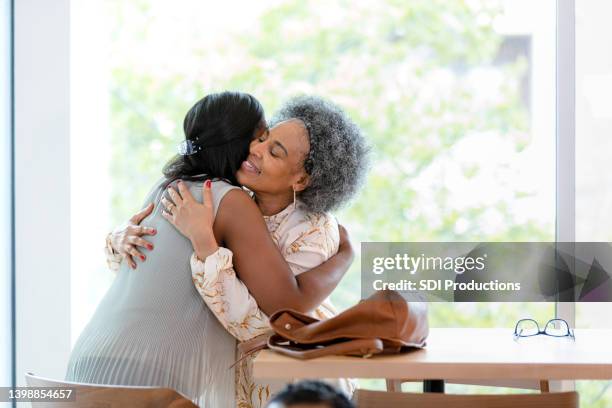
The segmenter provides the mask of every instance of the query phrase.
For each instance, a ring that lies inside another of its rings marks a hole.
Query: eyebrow
[[[275,141],[273,142],[274,146],[278,146],[279,147],[284,151],[286,157],[287,155],[288,157],[288,152],[286,148],[278,141]]]

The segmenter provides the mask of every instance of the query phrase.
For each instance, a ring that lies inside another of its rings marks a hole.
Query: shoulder
[[[263,224],[263,217],[257,205],[247,192],[240,188],[230,188],[232,189],[227,189],[221,198],[217,208],[219,208],[218,213],[219,219],[222,223],[227,224],[244,226],[251,222],[257,221]],[[215,195],[215,191],[213,189],[213,196]]]
[[[221,199],[227,193],[232,190],[241,190],[241,188],[222,180],[212,180],[211,189],[213,197]],[[194,195],[200,196],[204,186],[205,181],[197,181],[183,180],[183,181]],[[175,180],[171,184],[175,189],[179,180]]]
[[[234,189],[241,190],[241,188],[237,186],[231,184],[223,180],[213,180],[211,184],[211,189],[216,190],[220,190],[224,191],[229,190],[227,191]]]
[[[251,246],[260,244],[267,245],[266,240],[270,238],[261,211],[245,190],[239,189],[231,189],[224,197],[219,206],[214,225],[215,235],[219,241],[224,242],[230,249],[234,250],[233,245],[241,246],[244,250],[244,245]]]
[[[333,215],[327,212],[316,212],[308,211],[299,206],[296,210],[290,217],[290,226],[288,230],[288,238],[293,241],[297,240],[304,241],[317,241],[326,242],[332,246],[337,246],[339,241],[339,232],[337,220]]]
[[[223,190],[224,192],[223,206],[230,208],[235,209],[243,208],[247,210],[257,210],[259,216],[261,217],[261,214],[256,204],[249,194],[246,191],[239,187],[237,187],[225,182],[218,182],[221,183],[225,183],[227,186],[219,186],[218,190]],[[214,195],[215,192],[215,183],[213,181],[212,187]]]
[[[294,273],[300,273],[317,266],[331,257],[338,251],[339,241],[339,236],[338,225],[334,217],[328,213],[311,212],[300,210],[299,208],[291,214],[288,224],[286,228],[279,237],[279,245],[284,258],[286,259]]]
[[[221,192],[226,192],[235,189],[241,190],[241,188],[222,180],[213,180],[211,184],[211,188],[214,194]],[[184,180],[183,182],[188,186],[190,190],[195,191],[201,191],[204,185],[204,181],[194,181]],[[175,185],[179,181],[177,180],[170,184]]]
[[[338,224],[336,218],[331,214],[327,212],[304,212],[302,217],[303,219],[303,224],[307,225],[310,228],[317,228],[321,229],[324,233],[334,235],[338,235]]]

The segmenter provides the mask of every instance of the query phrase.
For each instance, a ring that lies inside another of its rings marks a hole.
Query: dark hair
[[[354,406],[348,398],[342,393],[336,390],[331,386],[321,381],[307,380],[292,384],[289,384],[274,397],[270,400],[270,404],[275,403],[283,404],[286,406],[290,406],[294,404],[302,404],[306,403],[319,404],[328,404],[330,408],[354,408]]]
[[[363,134],[355,122],[337,105],[328,100],[315,96],[298,96],[287,101],[274,116],[272,120],[273,125],[286,120],[297,119],[303,123],[307,130],[310,143],[310,150],[304,162],[304,169],[310,177],[308,187],[297,194],[300,201],[305,204],[309,211],[324,212],[336,209],[350,200],[364,183],[369,165],[369,153],[370,149]]]
[[[255,130],[265,125],[264,112],[262,105],[255,97],[247,93],[226,91],[219,93],[212,93],[199,100],[186,114],[183,125],[186,140],[194,143],[201,149],[195,153],[188,155],[176,155],[165,165],[162,171],[167,179],[165,185],[179,178],[192,181],[202,181],[208,179],[223,179],[232,184],[238,185],[235,174],[248,155],[250,143],[253,139]]]

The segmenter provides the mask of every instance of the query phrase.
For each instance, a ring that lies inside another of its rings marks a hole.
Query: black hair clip
[[[192,140],[185,140],[178,145],[178,153],[183,156],[187,155],[191,155],[198,152],[202,150],[202,147],[194,141]]]

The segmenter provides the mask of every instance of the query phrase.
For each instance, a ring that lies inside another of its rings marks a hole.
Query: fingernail
[[[145,261],[143,260],[145,260],[145,256],[143,255],[140,256],[141,260]]]
[[[206,188],[210,188],[211,186],[211,180],[206,180]]]
[[[157,232],[156,228],[155,230],[154,228],[152,231],[152,234],[156,234]]]
[[[151,250],[153,249],[153,245],[147,245],[147,247],[150,251]]]

